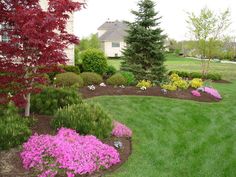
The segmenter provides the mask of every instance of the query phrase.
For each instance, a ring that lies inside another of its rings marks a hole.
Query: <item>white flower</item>
[[[97,88],[93,85],[89,85],[91,86],[88,86],[88,89],[93,91],[94,90]]]
[[[125,88],[125,86],[123,85],[118,86],[121,88]]]
[[[106,84],[104,83],[100,83],[100,87],[106,87]]]
[[[52,79],[56,80],[56,77],[55,77]]]
[[[144,91],[144,90],[148,89],[144,86],[143,85],[140,89]]]

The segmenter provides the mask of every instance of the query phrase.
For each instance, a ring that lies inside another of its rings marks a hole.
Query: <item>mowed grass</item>
[[[165,64],[168,70],[188,71],[189,72],[201,72],[201,61],[192,59],[190,58],[179,57],[174,55],[167,55]],[[211,62],[210,65],[210,70],[208,70],[212,73],[217,73],[221,74],[223,79],[231,81],[234,80],[236,80],[236,64],[226,64]],[[110,60],[107,62],[111,65],[112,65],[118,69],[120,68],[120,64],[122,60]]]
[[[165,98],[161,97],[140,97],[130,96],[98,97],[88,100],[100,103],[115,119],[126,124],[133,130],[133,153],[127,162],[115,172],[106,176],[117,177],[236,177],[236,111],[235,107],[236,103],[236,81],[231,84],[217,84],[213,85],[220,91],[224,99],[218,103],[203,103],[192,101]]]

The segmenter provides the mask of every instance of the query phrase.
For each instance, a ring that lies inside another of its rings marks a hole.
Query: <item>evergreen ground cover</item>
[[[98,102],[119,121],[125,124],[133,130],[133,153],[129,160],[118,170],[114,174],[108,175],[117,177],[128,176],[141,177],[146,176],[153,177],[157,176],[166,177],[234,177],[236,173],[236,147],[235,143],[236,133],[236,112],[235,108],[236,100],[236,81],[231,84],[214,84],[214,87],[219,90],[223,97],[222,101],[218,103],[201,103],[193,101],[178,100],[158,97],[136,97],[132,96],[102,97],[98,97],[88,100]]]

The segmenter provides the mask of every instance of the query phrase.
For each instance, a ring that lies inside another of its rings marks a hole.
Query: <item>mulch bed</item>
[[[31,177],[35,176],[34,174],[24,169],[20,158],[20,154],[21,150],[16,148],[15,148],[8,151],[0,151],[0,177]],[[108,169],[106,170],[101,170],[93,174],[89,175],[77,175],[77,177],[99,177],[112,172],[119,168],[121,165],[127,161],[132,152],[132,145],[131,138],[123,138],[111,137],[103,141],[103,143],[105,143],[111,146],[115,143],[113,142],[118,140],[122,142],[124,148],[118,149],[118,151],[120,155],[121,162],[118,164],[114,165]],[[50,128],[50,122],[52,118],[51,116],[34,115],[35,119],[36,117],[37,123],[32,127],[32,131],[33,133],[44,134],[52,134],[56,133]],[[63,177],[58,175],[57,175],[56,177]]]
[[[97,88],[94,91],[90,90],[86,87],[81,88],[79,91],[83,98],[90,98],[98,96],[102,96],[107,95],[107,96],[122,95],[130,95],[149,96],[158,96],[172,98],[188,100],[192,100],[202,102],[217,102],[221,100],[219,100],[210,95],[205,93],[201,93],[201,97],[196,97],[191,94],[192,89],[190,88],[186,90],[172,91],[168,91],[168,93],[167,94],[163,94],[160,87],[158,86],[153,87],[146,89],[148,90],[143,91],[138,88],[133,86],[125,87],[125,88],[110,86],[102,87],[98,86],[94,86]]]

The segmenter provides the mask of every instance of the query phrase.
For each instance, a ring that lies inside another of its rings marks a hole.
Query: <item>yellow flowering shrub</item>
[[[203,82],[202,79],[196,78],[192,79],[192,81],[190,82],[190,86],[193,88],[198,88],[203,86]]]
[[[142,88],[140,87],[144,87],[148,88],[152,87],[152,85],[151,81],[147,80],[142,80],[141,82],[140,80],[136,86],[137,87]]]
[[[164,84],[160,86],[162,87],[160,88],[165,89],[171,91],[176,91],[177,90],[177,86],[173,84]]]

